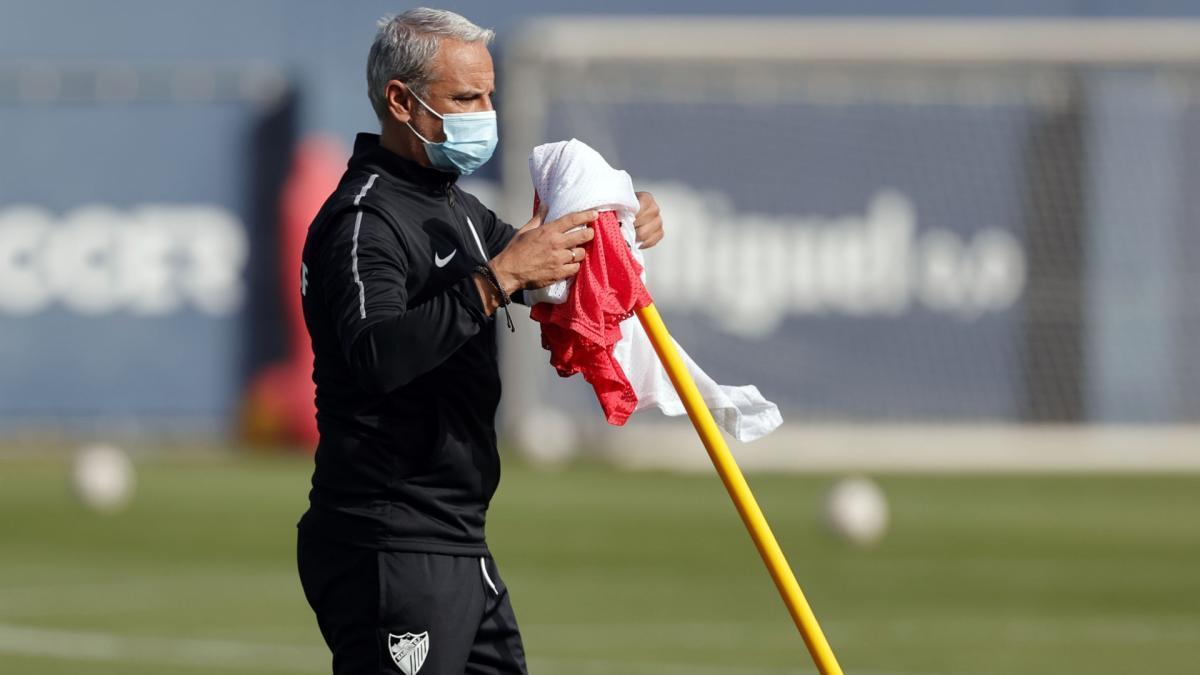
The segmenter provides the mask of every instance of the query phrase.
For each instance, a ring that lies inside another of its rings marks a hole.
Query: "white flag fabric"
[[[642,282],[646,263],[643,253],[636,244],[633,224],[639,205],[629,174],[612,168],[598,152],[577,139],[541,145],[534,149],[529,160],[530,171],[537,195],[547,210],[546,223],[573,212],[592,209],[615,212],[624,238],[633,256],[643,267]],[[754,385],[726,386],[718,384],[699,367],[676,342],[677,347],[703,398],[719,426],[739,441],[748,442],[765,436],[783,423],[777,406],[764,398]],[[620,322],[621,339],[613,346],[612,353],[637,397],[636,411],[656,407],[668,416],[685,415],[686,411],[639,320],[634,316]],[[560,304],[567,300],[570,282],[559,283],[527,294],[530,303],[545,302]],[[672,232],[668,236],[687,236],[686,231]]]
[[[639,206],[629,173],[611,168],[600,154],[583,142],[573,139],[569,141],[539,145],[533,151],[529,159],[529,166],[535,190],[547,211],[544,221],[548,223],[572,213],[594,209],[600,211],[615,211],[624,231],[627,226],[630,232]],[[570,279],[526,293],[530,303],[547,302],[558,304],[565,302],[570,285]]]

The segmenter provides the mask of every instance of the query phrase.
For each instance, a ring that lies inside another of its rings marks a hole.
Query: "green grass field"
[[[1200,476],[885,476],[880,481],[891,500],[893,523],[888,539],[871,551],[851,550],[827,538],[817,523],[820,499],[830,477],[761,475],[750,480],[847,674],[932,674],[1164,675],[1200,672]],[[298,586],[293,565],[294,522],[304,506],[309,465],[303,458],[142,462],[137,500],[128,512],[111,518],[85,512],[70,499],[61,462],[0,461],[0,674],[328,673],[328,657]],[[524,629],[532,672],[539,674],[767,675],[814,672],[806,652],[715,475],[630,474],[590,465],[542,472],[510,463],[493,509],[489,536]]]

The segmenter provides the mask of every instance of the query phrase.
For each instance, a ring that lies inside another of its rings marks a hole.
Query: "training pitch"
[[[887,538],[874,550],[852,550],[828,538],[819,525],[820,502],[831,476],[752,475],[749,479],[846,673],[862,675],[1103,675],[1195,673],[1200,657],[1200,476],[884,476],[878,480],[891,500],[892,524]],[[94,675],[328,673],[328,658],[294,573],[294,523],[305,503],[309,459],[224,459],[139,461],[138,493],[129,512],[107,517],[86,512],[70,498],[64,462],[0,460],[0,673]],[[533,675],[772,675],[814,672],[808,655],[716,476],[631,473],[587,465],[542,472],[509,461],[490,518],[489,537],[522,624]]]

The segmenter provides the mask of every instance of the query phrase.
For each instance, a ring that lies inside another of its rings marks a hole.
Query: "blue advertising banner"
[[[121,70],[121,78],[105,87],[105,72],[62,75],[50,71],[16,73],[9,95],[0,102],[0,302],[0,417],[8,427],[85,425],[101,419],[146,427],[161,421],[212,430],[209,424],[226,422],[239,397],[243,376],[244,329],[252,213],[248,143],[263,110],[253,97],[222,94],[222,80],[203,71],[177,76],[163,96],[138,91],[138,73]],[[71,85],[88,84],[87,97]]]
[[[888,419],[1015,419],[1020,415],[1024,384],[1021,370],[1023,299],[1026,283],[1026,158],[1037,113],[1023,105],[785,104],[606,103],[600,111],[576,104],[551,104],[547,118],[547,139],[580,137],[634,177],[636,187],[656,193],[671,233],[647,258],[648,285],[678,340],[719,382],[752,382],[793,417]]]

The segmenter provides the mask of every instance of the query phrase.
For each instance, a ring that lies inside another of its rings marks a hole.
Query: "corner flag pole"
[[[688,414],[755,545],[759,552],[821,675],[842,675],[842,671],[782,551],[744,477],[736,463],[721,433],[680,356],[655,306],[651,303],[636,312],[683,403]]]

